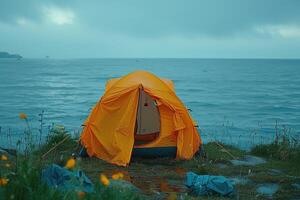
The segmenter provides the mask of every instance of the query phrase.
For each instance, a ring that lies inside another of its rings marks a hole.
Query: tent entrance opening
[[[155,100],[142,89],[139,89],[139,98],[137,114],[136,122],[135,127],[135,145],[141,145],[149,143],[153,141],[159,136],[160,130],[160,116],[158,108]]]

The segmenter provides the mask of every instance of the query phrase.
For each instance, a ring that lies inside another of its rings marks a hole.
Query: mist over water
[[[18,118],[20,112],[26,113],[34,130],[38,125],[39,114],[43,109],[45,113],[45,127],[54,123],[63,125],[69,130],[80,130],[82,124],[88,115],[91,109],[97,102],[103,94],[105,86],[107,80],[125,75],[135,70],[147,70],[161,77],[170,79],[174,81],[176,92],[179,97],[191,111],[193,118],[198,122],[204,142],[216,139],[242,147],[247,148],[254,143],[267,142],[274,138],[276,121],[280,129],[286,128],[291,129],[288,133],[296,136],[300,134],[300,60],[242,59],[72,59],[66,60],[44,59],[24,59],[20,60],[0,59],[0,119],[1,133],[6,133],[9,129],[16,134],[22,134],[25,127],[25,123]]]

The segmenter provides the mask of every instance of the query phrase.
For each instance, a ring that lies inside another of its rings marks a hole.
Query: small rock
[[[235,177],[229,178],[234,181],[235,184],[240,185],[245,185],[251,182],[248,178],[240,177],[242,176],[239,176]]]
[[[11,156],[16,156],[17,152],[15,149],[9,149],[0,147],[0,155],[3,154],[5,154]]]
[[[294,189],[299,190],[300,188],[300,184],[298,183],[293,183],[292,186]]]
[[[4,150],[3,151],[0,147],[0,155],[4,154],[8,154],[8,152]]]
[[[249,155],[248,155],[243,158],[234,160],[230,160],[231,163],[236,166],[242,165],[253,166],[260,164],[266,163],[266,160],[260,157],[253,156]]]
[[[278,191],[279,187],[279,186],[280,185],[271,183],[267,183],[265,184],[259,185],[256,190],[258,193],[266,197],[272,198],[273,194],[274,194]]]
[[[227,168],[227,165],[222,163],[220,163],[216,164],[217,167],[221,169],[223,169]]]
[[[269,174],[274,176],[283,174],[284,173],[280,170],[276,169],[269,169],[268,172]]]
[[[110,180],[110,184],[109,187],[117,188],[121,189],[128,190],[135,192],[140,192],[142,191],[131,183],[127,181],[123,180]]]

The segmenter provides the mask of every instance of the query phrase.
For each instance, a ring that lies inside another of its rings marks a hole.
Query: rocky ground
[[[128,167],[119,167],[95,158],[81,158],[77,159],[77,163],[78,169],[82,170],[94,183],[99,182],[99,175],[104,174],[108,177],[117,172],[124,173],[124,181],[111,182],[118,187],[124,187],[142,195],[144,199],[174,199],[175,196],[178,199],[278,199],[288,199],[293,200],[300,199],[300,186],[299,151],[295,152],[283,149],[279,151],[279,157],[275,157],[271,152],[272,148],[276,150],[273,146],[269,146],[265,149],[257,149],[251,153],[239,149],[234,147],[215,142],[211,142],[202,146],[204,147],[204,154],[195,157],[191,160],[187,161],[180,161],[170,158],[143,159],[139,158],[134,158]],[[199,175],[206,175],[223,176],[232,180],[235,184],[236,192],[233,197],[221,197],[217,195],[196,197],[190,194],[188,189],[185,185],[186,173],[191,171]],[[53,146],[57,146],[57,141],[61,141],[66,135],[59,135],[30,155],[36,163],[31,164],[44,168],[48,165],[54,163],[63,166],[70,155],[78,150],[78,144],[76,140],[70,139],[57,147],[52,152]],[[16,182],[11,184],[11,187],[17,189]],[[265,157],[257,156],[258,151]],[[30,182],[28,187],[32,187]]]
[[[300,171],[297,166],[293,165],[290,161],[284,161],[268,159],[251,155],[249,153],[230,146],[221,145],[218,143],[209,143],[204,146],[206,157],[196,157],[189,161],[178,161],[169,158],[151,159],[134,159],[128,167],[118,167],[107,163],[95,158],[86,158],[82,159],[80,164],[82,168],[90,178],[95,182],[98,177],[99,173],[103,173],[109,176],[117,172],[122,172],[125,176],[125,180],[131,183],[142,191],[148,197],[154,199],[163,199],[170,195],[175,193],[182,198],[193,199],[198,197],[189,196],[188,189],[184,186],[186,172],[191,171],[201,175],[220,175],[231,179],[235,182],[236,188],[236,193],[235,198],[242,199],[300,199]],[[211,199],[227,199],[217,196],[205,197]]]

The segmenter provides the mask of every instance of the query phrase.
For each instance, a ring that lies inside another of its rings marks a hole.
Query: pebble
[[[266,160],[260,157],[248,155],[244,157],[243,158],[234,160],[230,160],[231,163],[236,166],[244,165],[249,166],[254,166],[260,164],[266,163]]]

